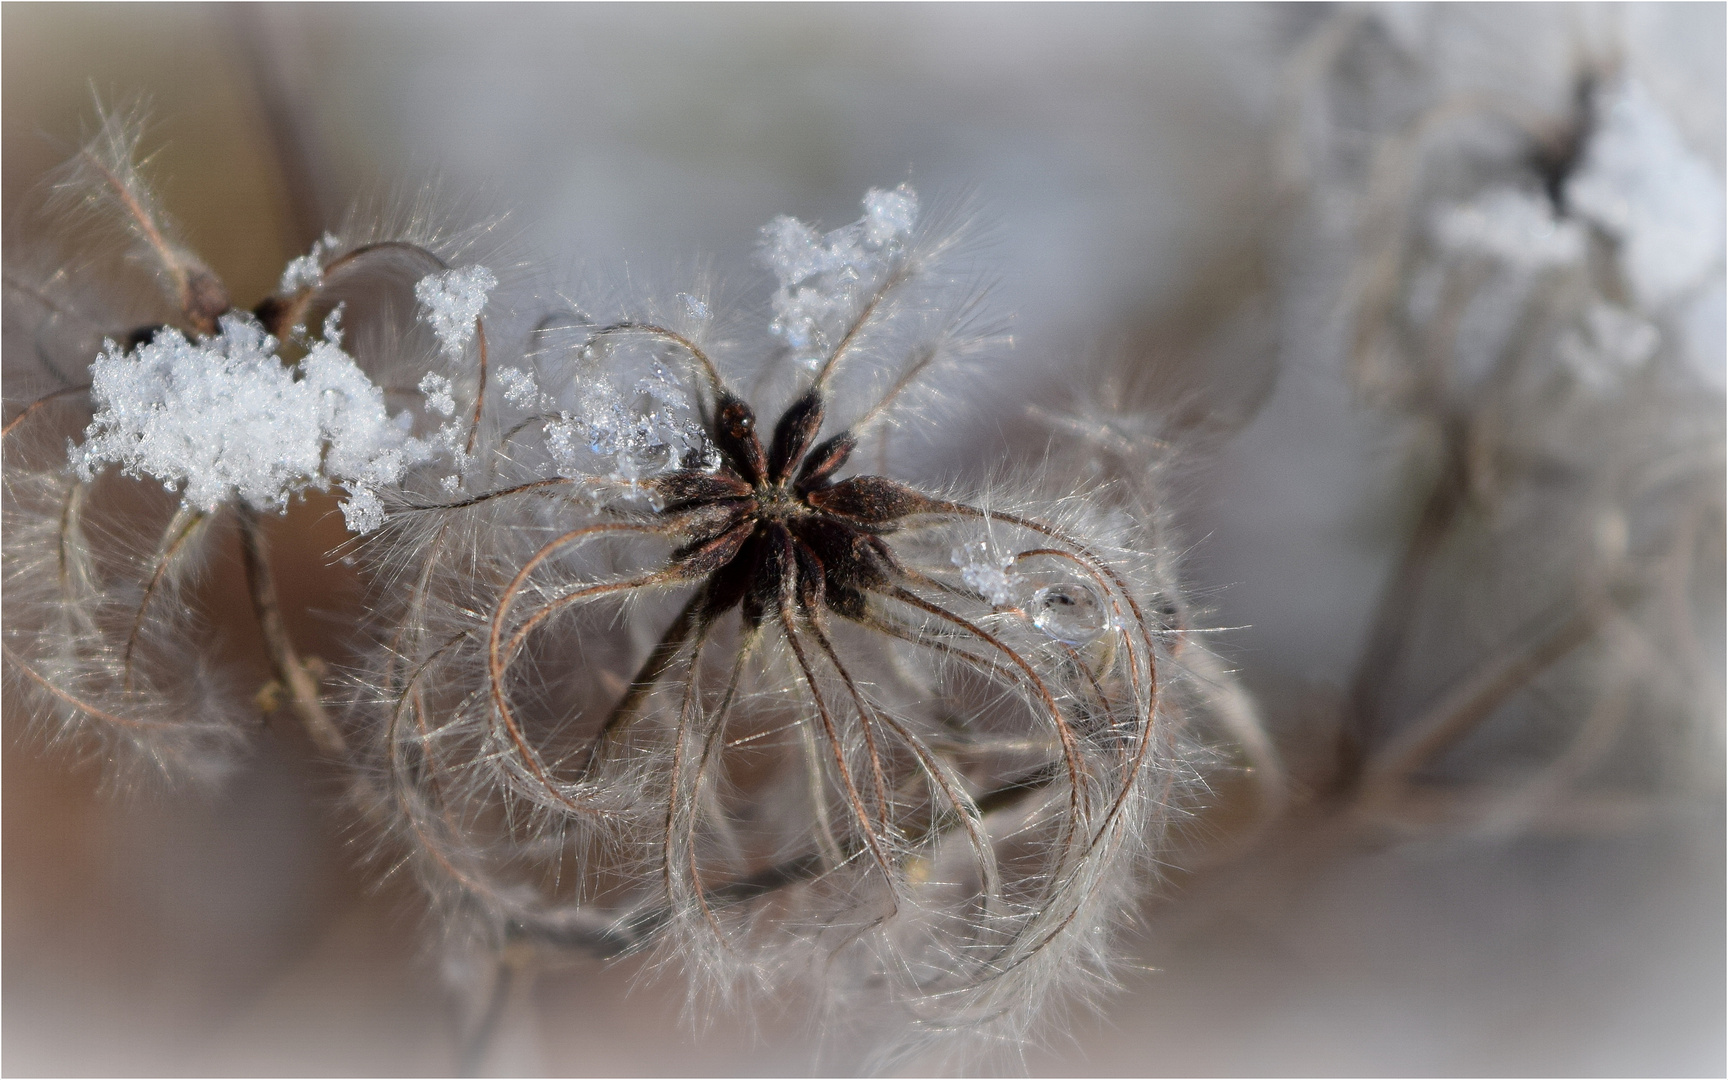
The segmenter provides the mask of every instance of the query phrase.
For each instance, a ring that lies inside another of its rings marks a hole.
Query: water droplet
[[[1034,593],[1029,607],[1034,625],[1055,640],[1072,645],[1083,645],[1096,639],[1111,627],[1111,619],[1104,600],[1092,586],[1078,581],[1043,586]]]

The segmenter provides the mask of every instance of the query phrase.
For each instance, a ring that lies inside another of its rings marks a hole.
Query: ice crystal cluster
[[[118,464],[127,474],[152,476],[179,492],[185,505],[207,514],[236,499],[257,510],[283,510],[290,498],[308,489],[341,484],[351,495],[341,506],[351,531],[367,533],[383,524],[377,489],[399,484],[409,467],[429,458],[429,449],[405,431],[411,415],[389,416],[382,392],[340,348],[339,313],[333,312],[320,339],[298,364],[298,376],[277,356],[277,342],[248,314],[223,314],[216,335],[194,342],[172,327],[163,328],[149,341],[126,353],[111,339],[91,365],[91,399],[97,409],[83,441],[71,453],[71,464],[86,483],[105,465]]]
[[[839,345],[841,336],[854,325],[861,299],[877,292],[897,269],[897,256],[910,236],[917,216],[917,196],[906,186],[891,191],[871,190],[864,200],[866,215],[859,221],[821,235],[812,226],[788,216],[778,217],[764,229],[762,255],[780,285],[772,300],[774,317],[772,328],[806,365],[819,363],[824,353]]]
[[[236,500],[255,510],[284,510],[290,499],[308,489],[346,488],[350,497],[340,504],[349,531],[365,535],[384,524],[379,490],[399,485],[410,468],[433,459],[442,449],[456,456],[457,425],[446,426],[432,442],[411,437],[412,413],[389,414],[382,391],[341,348],[340,305],[324,320],[323,335],[292,368],[281,361],[277,342],[248,312],[222,314],[215,335],[192,340],[170,325],[128,352],[111,339],[90,366],[90,395],[96,411],[82,443],[71,452],[71,463],[85,483],[102,467],[117,463],[128,475],[150,475],[180,493],[185,505],[207,515]],[[485,266],[428,274],[414,286],[445,355],[459,357],[472,339],[474,324],[497,280]],[[322,284],[319,256],[339,243],[329,236],[283,271],[282,286],[292,292]],[[430,411],[450,419],[455,410],[451,380],[430,371],[418,384]]]
[[[33,388],[6,426],[6,670],[58,740],[174,776],[214,778],[245,743],[254,708],[287,705],[348,787],[385,872],[413,873],[446,923],[457,970],[495,970],[519,950],[652,951],[685,973],[698,995],[803,997],[852,1062],[884,1068],[933,1045],[1014,1045],[1062,991],[1101,985],[1111,963],[1111,931],[1143,886],[1203,735],[1189,719],[1229,692],[1228,676],[1190,644],[1159,517],[1127,515],[1072,470],[1017,485],[871,472],[951,375],[988,343],[953,229],[928,223],[910,187],[868,192],[861,220],[828,232],[784,216],[762,231],[761,255],[775,286],[753,333],[720,338],[708,297],[692,291],[599,317],[529,288],[501,302],[498,277],[468,244],[413,223],[400,230],[351,225],[323,236],[251,311],[234,308],[217,276],[177,241],[132,164],[135,132],[111,115],[59,187],[102,194],[128,245],[118,265],[148,267],[155,300],[146,316],[86,302],[102,284],[8,276],[8,388]],[[307,493],[334,490],[372,593],[350,625],[347,692],[301,654],[282,617],[300,598],[273,575],[267,537]],[[220,660],[211,619],[225,588],[244,593],[275,679],[261,692]],[[237,544],[244,581],[213,570],[225,545]]]
[[[496,278],[486,266],[475,266],[448,270],[425,277],[415,284],[414,294],[423,306],[426,320],[431,325],[444,352],[451,357],[460,357],[473,337],[476,320],[485,306],[489,292],[498,285]]]
[[[692,415],[691,401],[666,366],[656,363],[625,387],[606,377],[582,386],[574,411],[561,411],[545,424],[548,447],[562,475],[577,477],[599,473],[630,486],[656,474],[700,463],[715,465],[705,434]],[[531,376],[518,373],[505,395],[524,409],[538,390]]]

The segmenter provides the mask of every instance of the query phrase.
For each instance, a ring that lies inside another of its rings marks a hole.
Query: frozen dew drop
[[[629,480],[638,481],[675,469],[678,463],[677,456],[671,447],[663,443],[653,443],[637,446],[627,446],[617,452],[615,459],[618,474]]]
[[[1042,586],[1034,593],[1029,607],[1034,625],[1053,639],[1071,645],[1082,645],[1091,642],[1110,629],[1111,621],[1104,600],[1092,586],[1079,582],[1065,582]]]
[[[1012,569],[1013,557],[994,555],[986,541],[972,541],[954,549],[951,554],[952,563],[960,569],[963,582],[982,596],[995,608],[1013,605],[1022,593],[1023,579]]]

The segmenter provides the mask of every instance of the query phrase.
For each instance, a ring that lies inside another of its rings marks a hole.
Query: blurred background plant
[[[104,95],[151,94],[165,148],[154,164],[161,200],[234,296],[257,297],[377,180],[435,168],[446,190],[480,191],[536,226],[535,244],[603,277],[624,255],[658,272],[695,250],[741,266],[770,216],[850,221],[859,191],[911,179],[924,191],[969,187],[1004,225],[992,254],[1017,344],[953,442],[1103,479],[1159,476],[1154,508],[1122,485],[1123,510],[1164,515],[1187,538],[1200,624],[1237,627],[1210,640],[1258,701],[1290,777],[1218,769],[1146,920],[1124,991],[1028,1055],[1033,1072],[1722,1072],[1722,1052],[1722,202],[1724,93],[1722,8],[613,9],[7,8],[5,12],[5,205],[14,212],[88,117],[90,79]],[[100,769],[46,760],[27,742],[5,754],[6,1062],[8,1071],[445,1071],[453,1046],[417,949],[416,899],[355,870],[328,778],[309,765],[296,728],[274,725],[214,797],[99,798]],[[625,962],[548,972],[507,1008],[495,1068],[555,1071],[800,1071],[811,1058],[796,1027],[679,1026],[680,995]],[[308,653],[336,652],[329,612],[357,597],[332,502],[316,497],[276,523],[275,570],[303,593],[286,630]],[[1251,744],[1252,706],[1219,712]],[[263,656],[234,629],[230,654]],[[243,608],[211,617],[243,629]]]

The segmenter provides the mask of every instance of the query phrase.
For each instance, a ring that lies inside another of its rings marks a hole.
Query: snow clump
[[[601,458],[612,479],[634,486],[652,475],[681,468],[715,469],[721,462],[701,426],[692,417],[692,401],[670,372],[657,362],[627,391],[602,378],[583,387],[576,411],[566,411],[545,425],[548,448],[563,475],[572,476],[593,474],[585,454]]]
[[[1521,270],[1533,271],[1580,262],[1585,252],[1585,231],[1577,222],[1557,220],[1551,203],[1545,195],[1503,187],[1489,190],[1467,203],[1452,206],[1438,215],[1434,224],[1435,238],[1442,248],[1453,253],[1491,258]]]
[[[363,534],[381,526],[384,513],[376,489],[398,483],[409,468],[430,456],[430,447],[409,437],[397,418],[389,416],[382,392],[341,348],[340,308],[325,322],[324,335],[294,369],[284,365],[277,354],[277,341],[246,313],[222,315],[217,334],[194,341],[169,327],[129,352],[110,339],[91,366],[92,396],[98,410],[69,461],[85,481],[104,466],[117,463],[127,475],[153,477],[181,495],[186,504],[208,513],[237,498],[256,510],[284,510],[289,499],[306,490],[341,485],[352,497],[341,505],[349,530]]]
[[[452,417],[455,411],[454,390],[452,382],[447,377],[429,371],[419,382],[417,388],[424,397],[428,408],[446,418]]]
[[[1675,125],[1638,82],[1630,82],[1598,93],[1595,103],[1598,127],[1585,148],[1582,165],[1565,186],[1567,209],[1591,221],[1620,243],[1620,263],[1635,295],[1645,308],[1656,308],[1692,290],[1721,262],[1724,249],[1724,186],[1710,165],[1686,146]]]
[[[333,234],[325,233],[321,239],[315,242],[309,254],[295,258],[287,264],[280,279],[278,290],[281,295],[291,295],[305,288],[314,288],[322,284],[325,259],[339,247],[340,242]]]
[[[422,317],[432,328],[445,354],[452,358],[459,358],[474,335],[477,320],[497,282],[495,275],[483,265],[430,273],[415,284],[415,295],[423,307]]]
[[[886,281],[898,264],[917,218],[918,204],[913,190],[904,185],[892,190],[870,189],[864,200],[865,216],[856,222],[824,234],[788,215],[776,218],[763,228],[762,259],[775,274],[779,287],[772,300],[774,318],[770,328],[808,365],[819,364],[824,353],[837,344],[859,313],[867,298]]]
[[[542,403],[543,397],[533,374],[514,367],[507,367],[498,371],[497,380],[503,391],[505,399],[512,407],[522,410],[531,409]]]

